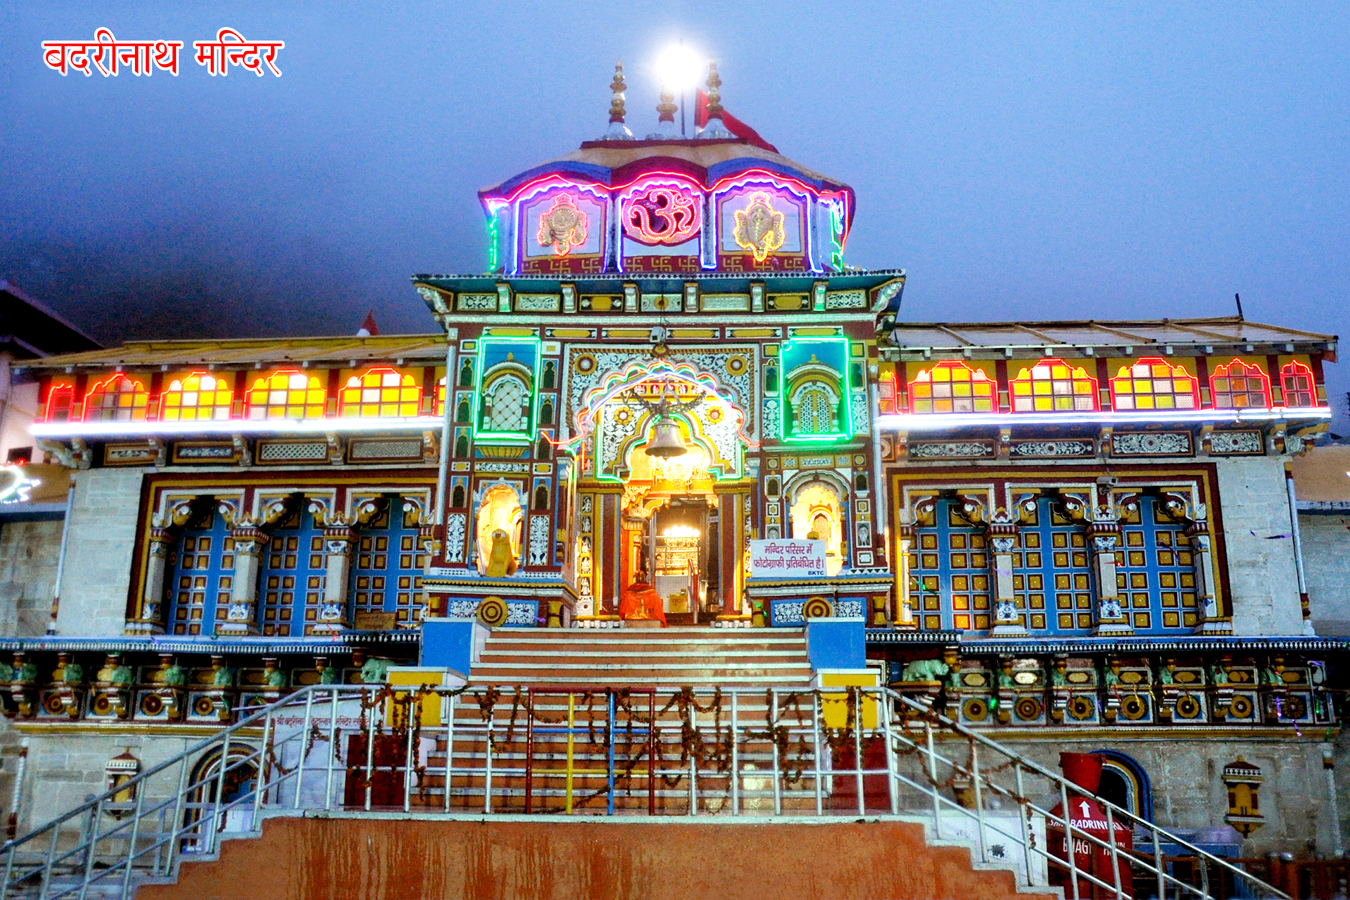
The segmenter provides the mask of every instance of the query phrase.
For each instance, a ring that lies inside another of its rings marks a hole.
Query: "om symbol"
[[[701,222],[699,203],[695,198],[670,187],[653,187],[633,196],[627,204],[623,221],[625,233],[631,238],[643,244],[677,245],[686,242],[698,232]]]

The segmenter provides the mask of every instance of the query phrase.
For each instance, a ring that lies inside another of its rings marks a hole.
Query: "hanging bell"
[[[645,449],[645,454],[666,459],[684,455],[688,452],[679,427],[676,421],[667,415],[663,415],[654,426],[652,439]]]

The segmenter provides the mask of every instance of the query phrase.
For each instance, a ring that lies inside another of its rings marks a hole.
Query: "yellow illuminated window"
[[[1259,365],[1245,363],[1237,358],[1230,363],[1216,367],[1210,379],[1212,406],[1217,409],[1268,408],[1272,404],[1269,378]]]
[[[228,386],[225,380],[207,373],[193,373],[185,377],[172,380],[161,395],[159,418],[166,421],[222,420],[230,418],[232,398],[232,388]]]
[[[983,371],[974,370],[959,361],[945,360],[930,369],[921,371],[909,385],[911,413],[941,413],[996,412],[995,385]]]
[[[1285,408],[1313,407],[1318,406],[1314,377],[1309,367],[1297,361],[1292,361],[1281,368],[1280,375],[1284,398]]]
[[[340,394],[340,415],[366,417],[409,417],[419,415],[421,400],[421,391],[412,376],[400,373],[390,368],[373,368],[359,375],[353,375],[347,381]]]
[[[1011,407],[1016,412],[1096,411],[1099,407],[1097,381],[1082,368],[1073,366],[1058,358],[1045,358],[1021,373],[1010,382]]]
[[[444,416],[447,387],[447,376],[442,376],[437,383],[435,399],[434,415],[439,416]]]
[[[71,418],[74,409],[74,386],[70,384],[58,384],[52,385],[49,391],[45,411],[44,421],[50,422],[67,421]]]
[[[149,395],[143,384],[120,373],[116,373],[108,379],[94,385],[86,395],[83,417],[85,421],[138,421],[146,418]]]
[[[1142,410],[1191,410],[1199,408],[1199,395],[1197,381],[1184,366],[1173,366],[1163,358],[1141,358],[1130,366],[1121,367],[1117,375],[1111,379],[1111,392],[1114,409],[1123,411]]]
[[[257,380],[247,394],[247,418],[252,419],[287,419],[321,418],[325,415],[326,390],[318,377],[295,370],[281,370]]]

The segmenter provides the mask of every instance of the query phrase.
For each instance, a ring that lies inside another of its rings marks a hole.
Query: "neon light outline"
[[[792,338],[780,345],[778,371],[780,418],[780,434],[785,442],[832,444],[852,440],[853,432],[850,376],[851,360],[851,346],[848,338],[840,337]],[[790,414],[787,390],[788,377],[786,360],[789,349],[795,344],[842,344],[844,361],[840,375],[841,397],[840,402],[843,412],[837,423],[843,428],[830,435],[813,434],[800,436],[794,435],[790,436],[789,419]]]
[[[487,337],[478,338],[476,375],[478,380],[478,388],[474,393],[472,416],[474,441],[482,438],[491,441],[503,441],[515,443],[532,442],[538,429],[539,390],[537,380],[533,374],[539,370],[542,353],[542,341],[536,337]],[[490,344],[518,347],[525,345],[532,346],[534,357],[532,362],[521,363],[532,373],[530,381],[531,401],[529,426],[527,432],[491,432],[480,429],[480,406],[483,399],[485,368],[485,352]]]
[[[672,186],[660,184],[645,185],[641,191],[635,191],[625,199],[619,200],[621,225],[624,235],[642,245],[675,247],[689,242],[698,236],[702,229],[702,197],[681,191]],[[671,223],[672,229],[668,234],[659,234],[651,230],[650,223],[653,218],[662,218]],[[652,209],[645,204],[652,202],[654,196],[658,199],[667,199],[671,206],[666,210]],[[633,221],[635,213],[642,213],[648,224],[638,225]],[[675,224],[681,214],[690,218],[683,227]]]
[[[1215,409],[1240,408],[1254,408],[1252,407],[1219,407],[1217,400],[1218,394],[1225,393],[1231,396],[1235,393],[1246,395],[1254,393],[1250,388],[1239,392],[1233,391],[1231,383],[1226,391],[1218,391],[1215,386],[1218,378],[1231,379],[1235,377],[1247,379],[1258,378],[1264,401],[1261,408],[1269,408],[1274,405],[1270,377],[1259,364],[1248,363],[1236,357],[1228,363],[1216,366],[1209,379],[1211,407]],[[1232,371],[1235,366],[1239,369],[1239,374],[1234,375]],[[1250,371],[1255,369],[1255,375]]]

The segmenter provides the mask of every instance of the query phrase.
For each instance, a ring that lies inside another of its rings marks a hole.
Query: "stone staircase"
[[[659,629],[499,629],[493,632],[472,672],[470,684],[551,685],[592,685],[600,687],[658,686],[761,686],[806,687],[812,678],[803,629],[716,629],[704,627],[672,627]]]

